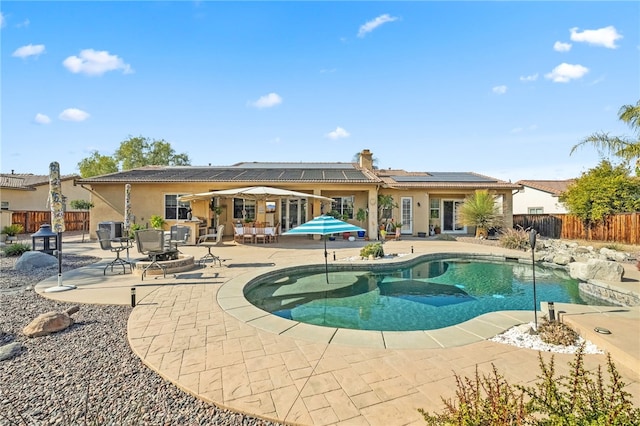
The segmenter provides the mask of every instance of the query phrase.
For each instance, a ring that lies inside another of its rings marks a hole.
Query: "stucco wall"
[[[47,202],[49,193],[49,185],[48,184],[38,185],[35,190],[19,190],[4,188],[0,190],[0,200],[9,202],[9,211],[46,211],[50,208]],[[73,200],[90,200],[90,193],[82,187],[73,185],[73,180],[65,180],[61,182],[61,188],[63,196],[67,198],[67,210],[71,210],[69,203]]]
[[[551,195],[550,193],[529,187],[524,187],[521,191],[513,195],[513,214],[529,214],[528,208],[542,207],[545,214],[558,214],[567,213],[567,210],[564,206],[564,204],[559,202],[557,197]]]

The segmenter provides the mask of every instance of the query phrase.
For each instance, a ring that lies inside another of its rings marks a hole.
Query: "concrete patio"
[[[442,409],[441,397],[455,397],[455,374],[472,377],[476,371],[489,374],[494,364],[510,383],[532,384],[539,373],[538,352],[486,340],[517,324],[533,321],[533,311],[512,311],[487,314],[455,326],[431,331],[399,332],[357,331],[307,325],[273,316],[250,305],[242,295],[243,286],[253,277],[282,267],[323,263],[323,248],[319,241],[297,237],[282,237],[279,243],[242,245],[229,242],[211,250],[224,260],[221,266],[197,267],[190,271],[144,279],[131,274],[102,273],[110,254],[100,250],[97,243],[66,242],[63,251],[108,258],[89,267],[71,271],[63,275],[63,283],[77,285],[77,290],[43,294],[46,288],[57,285],[57,276],[39,283],[36,290],[46,297],[78,303],[130,304],[132,287],[136,289],[137,304],[129,318],[128,337],[133,351],[151,368],[183,390],[222,407],[285,423],[311,425],[337,424],[392,425],[424,424],[418,408],[433,411]],[[610,353],[636,404],[640,406],[640,309],[556,304],[556,311],[564,311],[562,319],[573,326],[584,337]],[[385,253],[407,254],[402,258],[440,252],[492,254],[522,258],[525,253],[483,245],[421,239],[386,242]],[[339,240],[328,244],[330,263],[352,262],[364,242]],[[609,284],[637,294],[640,289],[640,273],[630,264],[625,266],[625,282]],[[566,374],[573,355],[554,354],[557,374]],[[590,370],[606,363],[605,355],[586,355],[586,365]],[[205,247],[181,246],[183,253],[199,258],[208,251]],[[613,334],[605,335],[594,332],[595,327],[608,328]],[[542,357],[548,361],[552,355],[546,352]],[[130,256],[139,257],[133,248]]]

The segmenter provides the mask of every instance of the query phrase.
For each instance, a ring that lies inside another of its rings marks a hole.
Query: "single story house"
[[[513,214],[564,214],[569,213],[563,203],[559,201],[559,196],[576,180],[572,179],[566,180],[521,180],[515,183],[521,185],[521,189],[513,195]]]
[[[0,224],[0,228],[11,224],[11,213],[15,211],[50,211],[50,207],[48,203],[49,191],[49,175],[20,174],[12,171],[12,173],[6,174],[0,174],[0,210],[2,211]],[[71,200],[84,200],[89,201],[91,197],[90,192],[80,186],[74,184],[75,180],[81,177],[75,174],[61,176],[61,190],[64,197],[64,201],[67,205],[67,210],[72,210],[68,204]]]
[[[130,184],[131,209],[136,223],[146,227],[152,215],[161,215],[166,221],[166,228],[174,224],[185,224],[193,227],[193,239],[219,224],[225,224],[225,235],[233,235],[233,225],[247,218],[273,225],[279,222],[282,233],[330,210],[336,210],[348,221],[364,228],[372,239],[377,238],[379,215],[402,225],[402,235],[424,235],[438,227],[440,232],[465,234],[475,232],[456,221],[457,211],[466,196],[478,189],[487,189],[499,197],[507,228],[512,226],[512,193],[521,186],[478,174],[465,172],[409,172],[402,170],[381,170],[373,167],[373,154],[368,150],[362,150],[359,163],[306,163],[243,162],[230,166],[149,166],[115,173],[76,180],[77,185],[91,192],[94,206],[91,210],[92,238],[100,222],[123,222],[125,206],[125,185]],[[218,197],[181,202],[180,197],[184,195],[244,187],[248,186],[269,186],[331,198],[334,202],[328,203],[316,198],[306,198],[255,200]],[[383,211],[378,208],[379,195],[392,195],[395,207]],[[362,208],[367,214],[364,223],[357,221],[357,213]]]

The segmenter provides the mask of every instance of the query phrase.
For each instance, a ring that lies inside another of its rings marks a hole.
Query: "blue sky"
[[[178,153],[186,152],[194,165],[228,165],[244,161],[350,161],[359,150],[370,148],[380,168],[401,168],[411,171],[473,171],[506,180],[572,178],[599,162],[599,154],[589,147],[569,156],[571,146],[598,130],[617,135],[631,135],[631,130],[617,119],[620,106],[640,100],[640,42],[639,35],[640,3],[636,2],[167,2],[52,2],[2,1],[1,7],[2,172],[47,174],[50,161],[59,161],[63,175],[78,172],[77,163],[95,150],[110,156],[131,135],[169,141]]]

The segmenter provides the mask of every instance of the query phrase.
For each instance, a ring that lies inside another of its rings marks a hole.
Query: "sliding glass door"
[[[457,218],[458,216],[458,211],[464,201],[462,200],[443,200],[443,207],[442,230],[445,232],[466,232],[466,227],[459,222]]]

